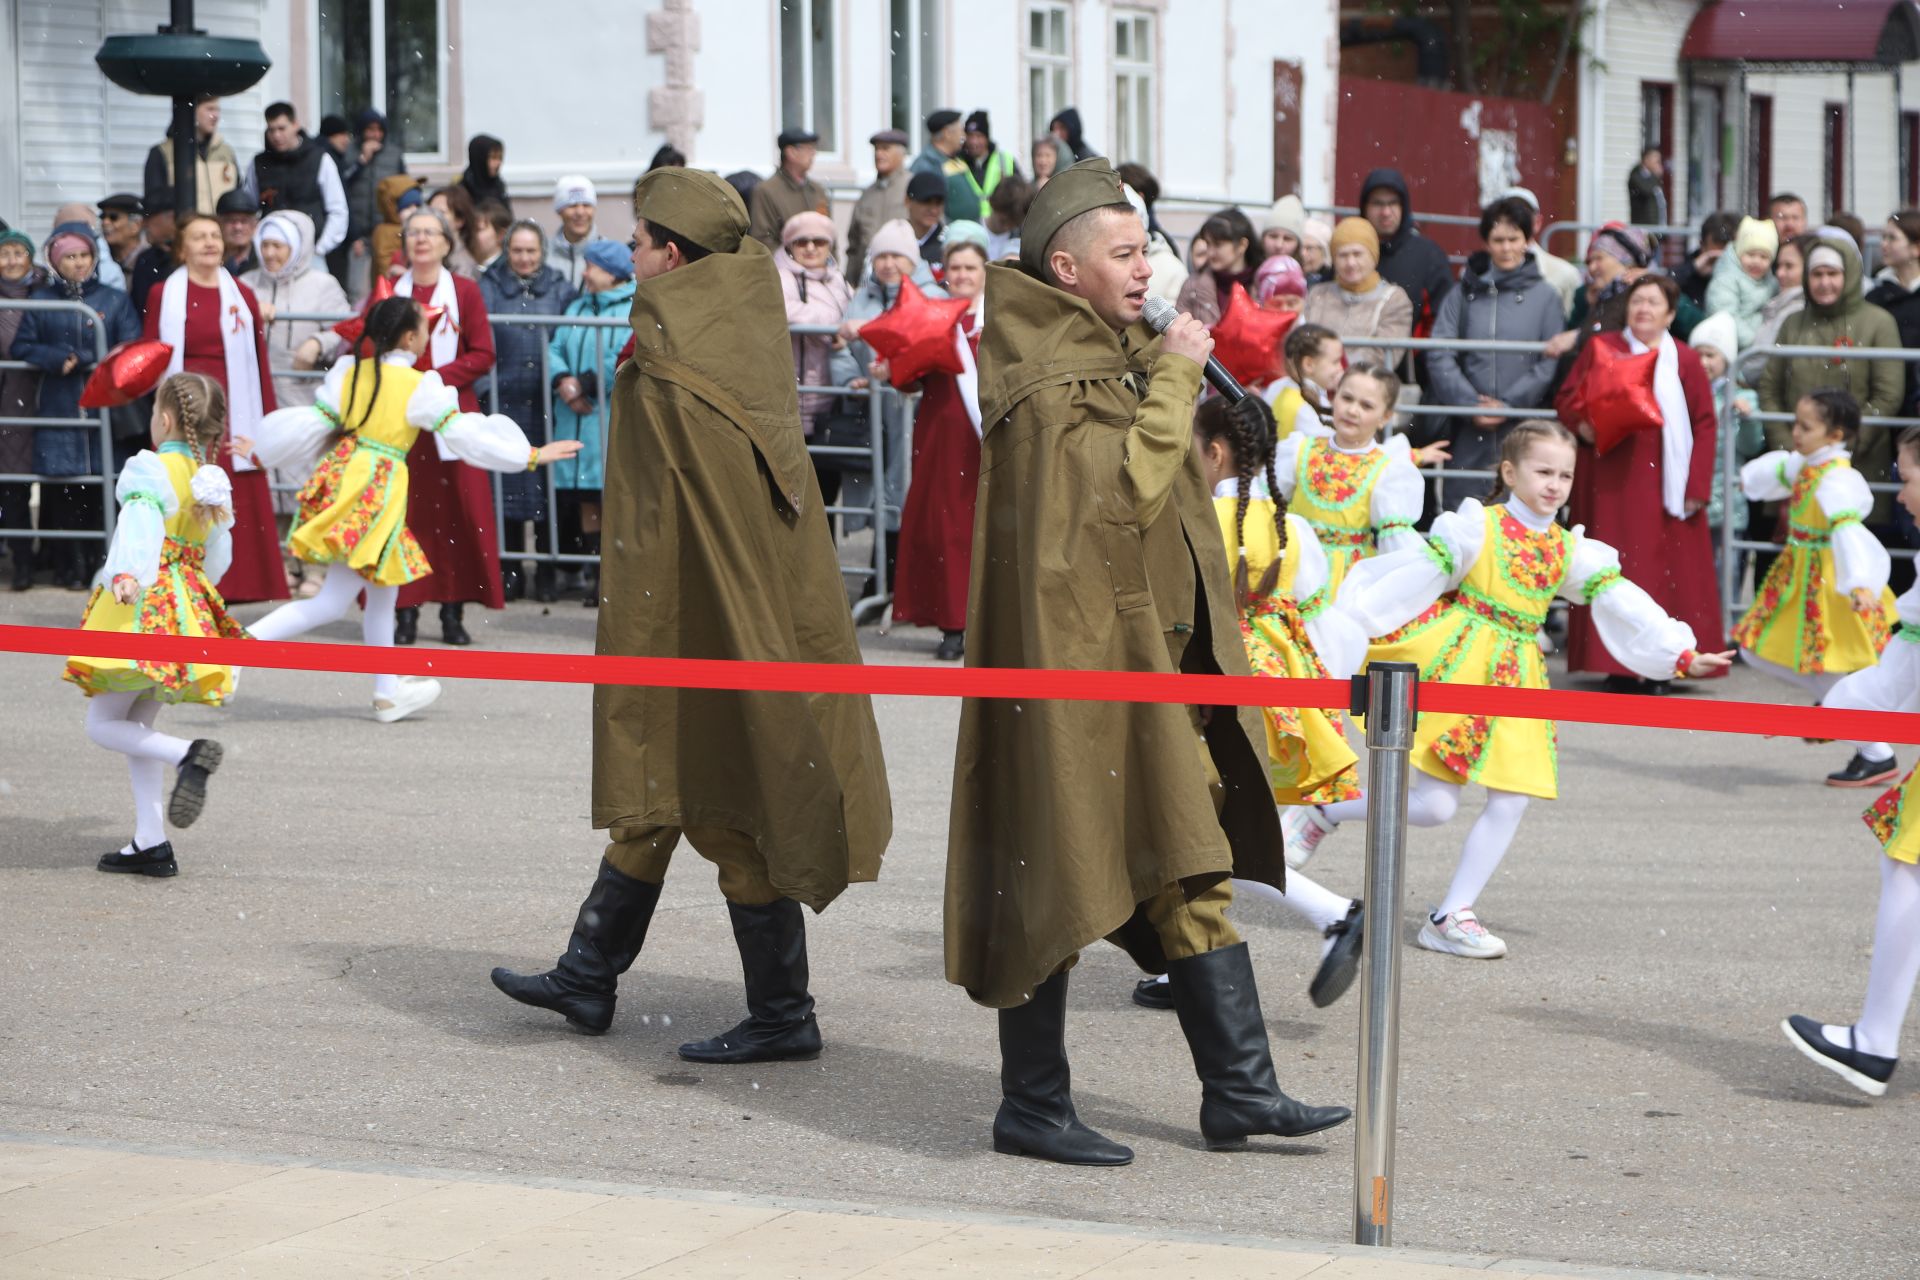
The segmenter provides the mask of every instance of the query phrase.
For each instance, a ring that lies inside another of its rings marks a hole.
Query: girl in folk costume
[[[1849,448],[1858,435],[1861,415],[1858,403],[1848,390],[1822,389],[1803,396],[1796,406],[1791,450],[1772,451],[1747,463],[1740,474],[1744,492],[1751,501],[1789,500],[1787,547],[1775,560],[1750,609],[1735,627],[1734,638],[1747,664],[1823,698],[1846,674],[1873,667],[1888,644],[1895,610],[1887,585],[1891,567],[1887,551],[1861,523],[1872,511],[1873,497],[1865,479],[1850,465]],[[1888,781],[1898,773],[1890,745],[1858,742],[1849,765],[1827,777],[1829,786],[1858,787]]]
[[[1723,647],[1724,623],[1706,511],[1711,498],[1718,425],[1711,384],[1695,352],[1668,334],[1679,293],[1670,277],[1646,276],[1632,283],[1626,295],[1626,329],[1593,335],[1576,360],[1554,404],[1558,418],[1584,442],[1569,515],[1620,551],[1622,569],[1666,612],[1691,627],[1703,648],[1716,651]],[[1653,387],[1663,422],[1658,430],[1633,431],[1602,457],[1590,448],[1596,437],[1588,416],[1586,381],[1596,362],[1595,344],[1634,354],[1658,350]],[[1615,691],[1662,691],[1668,680],[1654,679],[1651,689],[1609,648],[1590,609],[1573,609],[1567,644],[1568,671],[1604,673]]]
[[[487,475],[457,459],[444,433],[420,436],[407,459],[411,477],[406,520],[435,569],[430,576],[411,582],[401,591],[395,643],[414,643],[421,603],[439,601],[443,642],[458,646],[472,643],[463,620],[464,602],[477,602],[495,610],[504,606],[492,488]],[[461,412],[479,412],[474,384],[494,367],[495,353],[485,304],[477,285],[444,265],[456,242],[447,218],[431,208],[414,208],[403,217],[403,248],[410,267],[395,283],[395,296],[412,298],[437,312],[427,347],[419,352],[418,372],[437,372],[443,385],[457,391]]]
[[[1882,847],[1881,886],[1865,1000],[1859,1019],[1849,1027],[1824,1024],[1800,1015],[1790,1015],[1781,1025],[1790,1042],[1810,1059],[1872,1096],[1883,1096],[1898,1061],[1899,1036],[1920,972],[1920,789],[1915,770],[1862,815]],[[1920,713],[1920,588],[1919,584],[1899,597],[1900,625],[1881,662],[1847,676],[1825,697],[1824,706]],[[1898,445],[1898,463],[1903,482],[1897,501],[1912,515],[1920,516],[1920,427],[1905,430]]]
[[[1276,495],[1287,503],[1288,513],[1306,521],[1329,556],[1331,593],[1336,593],[1352,564],[1364,556],[1419,544],[1413,526],[1423,513],[1424,487],[1416,466],[1450,457],[1444,441],[1416,451],[1399,435],[1382,445],[1377,437],[1397,403],[1402,382],[1381,365],[1364,364],[1348,369],[1336,385],[1332,405],[1333,431],[1331,437],[1294,433],[1281,440],[1275,449]]]
[[[1216,396],[1201,403],[1194,418],[1195,439],[1234,573],[1241,634],[1253,672],[1277,678],[1349,678],[1367,658],[1367,636],[1357,623],[1330,606],[1328,558],[1309,524],[1298,516],[1284,514],[1271,495],[1275,479],[1272,417],[1260,400],[1250,396],[1231,409]],[[1276,803],[1286,806],[1356,799],[1355,755],[1345,739],[1339,713],[1315,708],[1263,708],[1270,784]],[[1359,902],[1334,893],[1290,869],[1284,891],[1254,880],[1234,879],[1234,893],[1287,906],[1323,935],[1321,963],[1308,989],[1311,1000],[1322,1008],[1334,1003],[1350,986],[1360,960],[1364,910]],[[1150,1008],[1173,1008],[1171,989],[1164,975],[1137,983],[1134,1002]]]
[[[192,214],[182,221],[176,234],[176,253],[182,267],[152,287],[145,309],[145,337],[165,342],[173,348],[168,373],[192,372],[208,376],[221,386],[227,406],[227,435],[207,460],[229,470],[233,493],[232,566],[222,583],[225,600],[233,604],[287,599],[290,594],[282,561],[268,477],[243,456],[232,453],[232,437],[251,437],[263,416],[276,408],[266,336],[256,295],[222,266],[224,246],[219,222],[205,214]]]
[[[220,384],[203,374],[172,375],[159,389],[150,423],[154,452],[138,452],[121,471],[116,490],[122,510],[106,563],[86,608],[84,630],[131,634],[242,638],[247,633],[228,616],[217,586],[232,562],[232,490],[225,471],[208,461],[222,446],[227,427]],[[135,805],[134,835],[125,847],[98,860],[100,871],[162,877],[177,874],[177,860],[164,828],[162,802],[166,766],[175,767],[175,784],[164,817],[180,829],[191,826],[204,808],[207,780],[222,762],[222,747],[211,739],[184,740],[153,729],[160,705],[194,701],[219,706],[231,690],[231,671],[225,666],[77,656],[67,659],[64,677],[88,694],[87,734],[96,744],[126,755]]]
[[[975,504],[981,456],[981,427],[976,360],[981,331],[986,262],[985,248],[976,239],[949,240],[945,253],[945,287],[951,297],[967,299],[972,304],[953,336],[962,367],[960,374],[932,373],[922,382],[923,397],[914,422],[912,477],[902,513],[898,563],[895,573],[893,618],[896,623],[939,627],[944,635],[934,655],[940,660],[957,661],[963,656]]]
[[[579,452],[579,441],[556,442],[534,450],[511,418],[462,411],[457,394],[435,371],[420,372],[416,361],[432,340],[425,308],[410,298],[396,296],[377,302],[367,313],[361,346],[367,358],[346,357],[333,366],[313,406],[289,409],[270,414],[249,447],[265,465],[310,472],[288,545],[301,562],[326,567],[317,595],[282,606],[250,628],[255,639],[282,641],[343,617],[364,591],[363,641],[372,647],[392,646],[396,604],[402,589],[436,571],[410,526],[411,494],[418,439],[427,434],[451,456],[497,472],[521,472]],[[392,723],[429,705],[441,692],[437,680],[375,676],[373,708],[376,721]]]
[[[1424,680],[1544,689],[1549,683],[1537,636],[1556,597],[1589,606],[1601,637],[1615,658],[1645,678],[1705,677],[1726,671],[1732,654],[1698,654],[1691,628],[1661,611],[1645,591],[1624,578],[1614,549],[1555,522],[1573,481],[1577,442],[1558,422],[1521,422],[1503,442],[1498,483],[1486,506],[1469,498],[1456,512],[1441,514],[1425,544],[1355,565],[1339,592],[1338,607],[1376,637],[1369,660],[1415,662]],[[1551,721],[1428,713],[1420,717],[1412,754],[1417,773],[1408,798],[1408,819],[1415,826],[1439,826],[1455,815],[1462,786],[1472,781],[1488,788],[1488,804],[1473,824],[1447,894],[1421,928],[1417,942],[1429,950],[1486,960],[1506,954],[1506,944],[1481,926],[1473,907],[1509,848],[1531,797],[1557,797],[1557,732]],[[1289,850],[1303,860],[1338,823],[1366,814],[1365,798],[1289,812]]]
[[[1332,330],[1316,324],[1297,323],[1283,339],[1282,351],[1286,374],[1269,385],[1262,395],[1274,411],[1276,443],[1296,434],[1323,436],[1329,434],[1321,419],[1326,410],[1324,386],[1336,385],[1343,369],[1344,345]]]

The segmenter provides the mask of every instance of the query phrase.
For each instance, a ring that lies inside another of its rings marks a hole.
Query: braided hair
[[[1327,327],[1307,322],[1298,322],[1290,329],[1283,342],[1282,353],[1287,374],[1299,388],[1303,397],[1319,412],[1325,413],[1329,407],[1313,393],[1304,374],[1304,360],[1320,356],[1329,342],[1339,342],[1339,335]],[[1315,388],[1324,394],[1326,389]]]
[[[182,372],[167,378],[156,394],[156,408],[171,418],[191,451],[197,467],[213,463],[226,430],[227,407],[224,389],[217,380],[199,373]],[[218,517],[229,514],[224,508],[212,509],[196,504],[193,514],[205,523],[215,523]]]
[[[1576,450],[1578,443],[1573,434],[1556,419],[1527,419],[1512,427],[1501,443],[1494,484],[1484,502],[1489,506],[1505,501],[1512,491],[1504,478],[1505,465],[1511,463],[1517,471],[1534,445],[1544,441],[1559,443]]]
[[[1231,406],[1219,397],[1209,398],[1197,408],[1193,427],[1203,445],[1223,441],[1233,460],[1237,482],[1235,525],[1236,556],[1234,577],[1237,606],[1244,609],[1251,595],[1269,593],[1277,579],[1287,542],[1284,511],[1275,500],[1275,522],[1278,550],[1257,588],[1250,588],[1245,543],[1245,520],[1251,504],[1253,477],[1265,471],[1270,499],[1279,492],[1274,471],[1275,427],[1270,407],[1259,396],[1251,395]]]
[[[345,426],[359,385],[361,370],[370,362],[373,368],[372,386],[358,421],[351,429],[355,430],[365,425],[378,398],[383,357],[398,348],[402,340],[419,326],[423,313],[419,303],[410,297],[391,296],[376,303],[366,312],[362,335],[355,347],[356,366],[349,377],[345,401],[339,408],[341,433],[350,429]]]

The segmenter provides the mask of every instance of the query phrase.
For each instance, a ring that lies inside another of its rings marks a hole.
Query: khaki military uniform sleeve
[[[1203,375],[1200,365],[1183,357],[1162,355],[1154,361],[1146,394],[1128,431],[1125,467],[1132,486],[1137,523],[1143,528],[1157,520],[1192,447],[1192,413]]]

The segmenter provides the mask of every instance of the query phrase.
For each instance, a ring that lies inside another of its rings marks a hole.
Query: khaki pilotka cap
[[[663,167],[646,174],[634,188],[634,216],[683,236],[695,244],[716,253],[736,253],[751,224],[747,210],[736,190],[722,179],[708,172],[680,167]]]
[[[1075,164],[1052,177],[1033,199],[1022,228],[1021,267],[1031,277],[1049,283],[1045,267],[1052,239],[1065,224],[1084,213],[1103,207],[1132,208],[1121,180],[1106,158],[1091,158]]]

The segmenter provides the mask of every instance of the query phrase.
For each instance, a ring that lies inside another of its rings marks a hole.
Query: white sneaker
[[[1505,956],[1508,950],[1504,941],[1486,930],[1471,908],[1462,908],[1443,917],[1437,925],[1429,915],[1416,938],[1417,945],[1429,950],[1473,959],[1493,959]]]
[[[427,707],[439,697],[442,690],[440,682],[432,678],[400,677],[394,698],[375,698],[373,702],[374,719],[382,723],[393,723]]]
[[[1287,866],[1296,870],[1305,866],[1312,857],[1323,840],[1337,829],[1337,825],[1325,818],[1318,807],[1313,805],[1285,806],[1281,821],[1284,843],[1284,855]]]

